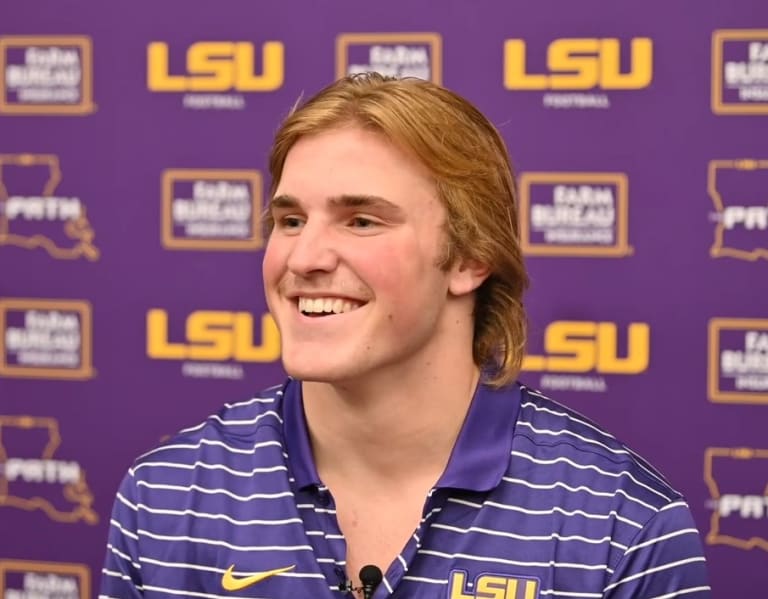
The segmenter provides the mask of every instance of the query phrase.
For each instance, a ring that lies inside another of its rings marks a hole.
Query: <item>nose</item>
[[[301,230],[294,238],[294,242],[288,255],[287,266],[290,271],[297,275],[305,276],[315,272],[332,272],[338,264],[338,256],[332,230],[325,224],[319,221],[314,221],[310,219],[304,225]]]

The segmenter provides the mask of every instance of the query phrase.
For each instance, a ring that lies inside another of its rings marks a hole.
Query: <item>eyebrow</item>
[[[327,201],[333,208],[380,208],[396,214],[402,213],[402,208],[380,196],[360,194],[345,194],[338,196],[329,197]],[[279,209],[292,209],[300,206],[300,201],[295,197],[288,194],[282,194],[270,199],[268,210]]]

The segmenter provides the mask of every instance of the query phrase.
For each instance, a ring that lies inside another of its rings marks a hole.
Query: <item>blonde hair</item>
[[[528,280],[519,241],[515,181],[505,144],[497,130],[479,110],[460,96],[435,84],[414,78],[398,79],[368,73],[339,79],[293,110],[277,130],[269,161],[272,181],[270,195],[274,196],[288,152],[301,137],[352,124],[381,133],[395,145],[417,157],[433,176],[438,194],[447,211],[448,252],[441,267],[447,268],[457,259],[474,260],[488,267],[491,273],[475,293],[473,359],[477,365],[486,369],[487,382],[497,387],[514,380],[520,368],[526,341],[526,320],[522,299]]]

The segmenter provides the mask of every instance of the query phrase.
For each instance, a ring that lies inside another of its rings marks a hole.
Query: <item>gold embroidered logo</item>
[[[237,578],[233,575],[234,565],[231,565],[225,572],[222,578],[222,587],[228,591],[239,591],[278,574],[289,571],[295,568],[295,565],[259,573],[241,578]]]

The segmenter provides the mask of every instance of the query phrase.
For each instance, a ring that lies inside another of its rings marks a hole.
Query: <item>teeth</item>
[[[299,310],[304,313],[319,313],[338,314],[352,311],[363,304],[337,298],[309,298],[299,297],[298,304]]]

